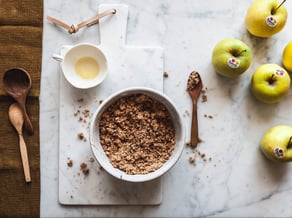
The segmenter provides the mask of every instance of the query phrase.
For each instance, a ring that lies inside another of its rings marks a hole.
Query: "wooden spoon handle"
[[[27,182],[31,182],[30,171],[28,158],[26,145],[22,134],[19,134],[19,143],[21,156],[24,173],[26,183]]]
[[[30,135],[34,134],[33,133],[33,126],[31,121],[26,111],[25,106],[24,109],[24,125]]]
[[[191,132],[191,145],[192,147],[196,147],[197,145],[200,141],[198,134],[198,128],[197,111],[197,102],[194,101],[193,104],[192,115]]]
[[[24,121],[24,125],[28,133],[31,135],[33,134],[33,126],[31,121],[27,113],[25,103],[25,99],[19,99],[18,102],[20,107],[23,112]]]

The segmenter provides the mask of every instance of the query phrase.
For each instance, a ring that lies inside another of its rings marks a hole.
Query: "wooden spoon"
[[[18,103],[14,103],[10,105],[8,114],[9,116],[9,120],[16,130],[19,136],[19,143],[21,156],[24,173],[26,183],[27,182],[31,182],[30,171],[26,145],[23,137],[22,130],[23,125],[24,121],[23,113]]]
[[[191,135],[191,146],[195,148],[200,141],[198,134],[198,129],[197,110],[197,101],[202,89],[203,85],[201,78],[198,72],[193,71],[189,76],[187,86],[187,90],[192,99],[192,104],[193,108],[192,113]]]
[[[24,119],[24,124],[29,134],[33,135],[33,127],[27,113],[25,103],[26,105],[26,99],[29,92],[31,88],[31,78],[28,72],[27,73],[24,69],[18,68],[12,68],[5,72],[3,77],[3,81],[4,89],[7,93],[17,101],[23,113]]]

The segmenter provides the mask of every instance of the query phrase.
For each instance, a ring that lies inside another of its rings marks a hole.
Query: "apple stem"
[[[291,146],[292,137],[291,135],[288,142],[288,146],[287,147]]]
[[[279,8],[287,1],[285,0],[284,0],[274,9],[273,9],[271,13],[272,13],[273,16]]]
[[[271,76],[270,80],[269,78],[269,83],[272,84],[274,84],[272,83],[276,80],[273,79],[274,75],[274,72]]]
[[[236,57],[238,57],[243,53],[247,51],[246,49],[244,50],[243,50],[239,52],[235,52],[232,54]]]

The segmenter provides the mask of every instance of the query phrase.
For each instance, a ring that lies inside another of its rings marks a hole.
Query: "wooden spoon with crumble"
[[[200,76],[198,72],[194,71],[190,73],[188,80],[187,86],[187,90],[192,100],[192,104],[193,108],[192,113],[191,135],[191,146],[195,148],[200,141],[198,134],[198,129],[197,110],[197,104],[198,98],[200,94],[203,87],[203,84]]]

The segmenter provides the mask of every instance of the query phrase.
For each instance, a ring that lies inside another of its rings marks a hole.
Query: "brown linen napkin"
[[[1,1],[0,8],[0,120],[0,182],[0,217],[40,217],[40,158],[39,135],[39,99],[41,70],[42,52],[43,5],[43,0],[10,0],[8,1]],[[28,136],[24,129],[24,136],[27,146],[32,183],[26,183],[24,177],[19,148],[18,136],[15,130],[10,123],[8,117],[8,109],[10,104],[15,101],[3,90],[2,78],[4,73],[8,68],[19,67],[26,69],[30,74],[32,78],[32,88],[27,99],[27,110],[32,122],[34,128],[34,132],[33,136]]]

